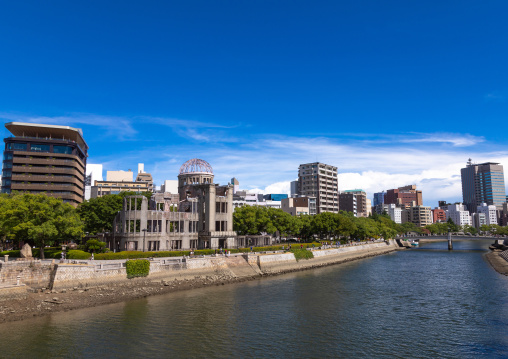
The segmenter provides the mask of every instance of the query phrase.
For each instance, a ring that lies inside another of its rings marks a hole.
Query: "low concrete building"
[[[126,191],[139,193],[148,192],[153,192],[153,182],[151,174],[144,172],[144,164],[138,164],[138,173],[134,182],[133,177],[134,179],[132,170],[124,171],[107,171],[106,181],[94,181],[91,188],[91,198],[95,198],[110,194],[118,194]]]
[[[286,198],[281,200],[281,209],[285,212],[291,214],[292,216],[305,215],[314,215],[317,213],[316,206],[316,199],[313,197],[296,197],[294,198]]]

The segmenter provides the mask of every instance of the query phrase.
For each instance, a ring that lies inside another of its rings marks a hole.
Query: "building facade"
[[[317,213],[330,212],[335,213],[339,212],[338,190],[337,167],[317,162],[314,163],[302,164],[299,166],[298,181],[298,192],[299,196],[308,197],[315,197],[316,199]]]
[[[478,207],[485,203],[488,205],[494,205],[498,210],[502,210],[503,203],[506,203],[506,194],[504,180],[504,173],[503,166],[498,163],[489,162],[480,164],[473,164],[470,158],[465,168],[461,168],[461,175],[463,202],[470,212],[476,212]]]
[[[495,205],[488,205],[485,203],[481,204],[483,205],[477,207],[477,213],[483,213],[485,216],[487,226],[488,225],[498,224],[497,212],[498,212]]]
[[[199,159],[192,159],[183,164],[178,175],[179,189],[178,195],[166,193],[154,194],[149,204],[145,196],[125,196],[123,210],[117,214],[113,226],[113,233],[109,236],[110,246],[117,250],[143,250],[143,251],[232,248],[243,247],[250,245],[258,246],[271,244],[271,236],[237,236],[233,229],[233,185],[220,186],[213,183],[214,176],[212,168],[207,162]]]
[[[89,164],[89,162],[86,166],[85,190],[84,200],[89,200],[91,197],[91,189],[95,182],[96,181],[103,181],[103,165],[101,164]]]
[[[281,200],[281,209],[285,212],[291,214],[292,216],[305,215],[313,215],[317,214],[316,209],[316,199],[312,197],[297,197],[293,198],[286,198]]]
[[[360,189],[355,189],[353,190],[348,190],[339,192],[339,210],[342,211],[352,212],[355,216],[360,217],[368,217],[369,211],[367,204],[367,197],[366,192]]]
[[[446,213],[447,219],[451,218],[454,223],[459,226],[466,225],[472,225],[472,221],[471,216],[469,212],[463,204],[449,204],[447,207]]]
[[[423,205],[422,192],[416,189],[416,185],[408,185],[400,188],[387,190],[384,200],[384,204],[394,204],[401,207],[414,205],[419,206]]]
[[[439,223],[446,222],[446,212],[444,209],[438,208],[436,208],[432,210],[433,219],[433,223]]]
[[[135,182],[133,179],[135,174],[131,170],[125,171],[121,170],[117,171],[107,171],[106,181],[95,181],[92,186],[91,191],[91,198],[96,198],[111,194],[118,194],[122,192],[133,192],[137,193],[152,192],[154,188],[151,174],[144,172],[144,166],[141,162],[138,166],[138,171]]]
[[[81,129],[72,127],[29,123],[11,122],[4,125],[13,136],[4,139],[5,146],[3,162],[1,193],[10,193],[14,191],[34,193],[44,193],[49,196],[59,198],[66,202],[76,206],[84,201],[85,183],[85,174],[88,146],[84,140]]]
[[[373,198],[372,206],[375,207],[380,204],[384,204],[385,203],[384,199],[385,199],[386,192],[382,191],[383,192],[374,193]]]
[[[401,210],[401,219],[402,223],[409,222],[413,223],[419,227],[424,227],[427,225],[432,224],[432,215],[431,208],[426,206],[411,206]]]

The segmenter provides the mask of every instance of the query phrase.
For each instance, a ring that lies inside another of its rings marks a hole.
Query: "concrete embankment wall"
[[[163,258],[150,261],[150,275],[146,278],[127,279],[125,261],[80,261],[76,264],[48,264],[21,262],[14,262],[4,263],[0,268],[0,283],[6,285],[16,283],[17,276],[21,274],[21,282],[32,288],[38,288],[45,287],[57,290],[78,287],[90,287],[131,283],[148,279],[169,281],[178,280],[191,280],[195,279],[217,281],[227,279],[255,277],[267,274],[281,273],[328,265],[390,252],[396,250],[397,246],[393,240],[388,243],[384,242],[317,250],[313,251],[314,258],[306,260],[304,259],[297,261],[291,252],[284,253],[280,252],[268,254],[248,253],[241,255],[228,257],[182,258]]]
[[[397,246],[393,240],[388,243],[384,242],[351,246],[343,246],[339,248],[334,248],[318,250],[313,251],[314,258],[306,260],[296,261],[292,253],[288,253],[276,255],[264,256],[259,256],[260,270],[266,274],[270,274],[311,268],[340,263],[356,259],[363,258],[390,252],[396,250]],[[293,259],[289,258],[290,255]]]

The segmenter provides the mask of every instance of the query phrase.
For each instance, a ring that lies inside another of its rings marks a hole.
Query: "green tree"
[[[454,232],[458,232],[459,230],[459,226],[455,224],[451,218],[448,218],[447,222],[446,222],[448,226],[449,231]]]
[[[95,239],[90,239],[85,244],[87,251],[94,253],[96,253],[103,252],[106,247],[106,243]]]
[[[40,248],[40,253],[41,259],[44,259],[44,249],[46,245],[52,245],[66,241],[81,238],[83,234],[83,224],[74,207],[67,203],[63,203],[62,199],[58,199],[42,194],[18,194],[16,193],[9,196],[0,214],[0,221],[7,238],[11,239],[16,242],[23,241],[30,243]]]
[[[85,231],[91,234],[95,234],[105,232],[112,232],[113,221],[118,212],[122,210],[123,206],[123,201],[126,196],[134,195],[138,195],[138,193],[132,192],[122,192],[119,194],[113,194],[102,196],[104,197],[93,198],[84,202],[79,205],[77,210],[81,219],[82,219],[85,224]],[[152,193],[150,192],[141,193],[150,200]],[[140,206],[142,202],[138,202],[138,206]]]
[[[332,213],[328,212],[324,212],[314,216],[313,227],[313,232],[318,235],[320,239],[327,238],[325,239],[330,239],[330,237],[336,228],[336,215]]]
[[[258,228],[256,218],[256,213],[257,211],[255,206],[244,206],[235,208],[233,215],[233,225],[234,229],[237,233],[241,235],[258,234]]]

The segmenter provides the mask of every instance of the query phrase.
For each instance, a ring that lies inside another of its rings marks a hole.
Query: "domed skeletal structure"
[[[180,175],[184,174],[201,173],[208,173],[213,174],[213,170],[211,166],[208,162],[205,161],[200,159],[195,158],[187,161],[180,167],[180,171],[179,173]]]

